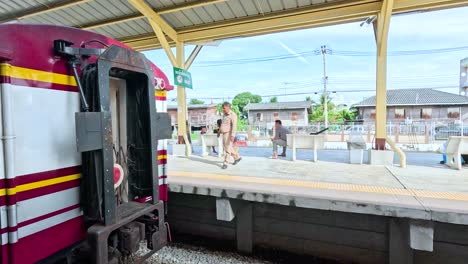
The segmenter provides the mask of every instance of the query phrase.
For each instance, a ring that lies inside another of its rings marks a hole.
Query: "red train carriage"
[[[164,140],[170,132],[170,123],[165,110],[165,92],[171,87],[165,74],[139,53],[116,41],[94,33],[72,28],[44,25],[0,24],[0,179],[1,263],[22,263],[51,262],[65,256],[73,262],[96,263],[117,263],[136,251],[141,241],[146,240],[152,254],[166,243],[163,200],[167,198],[165,181],[166,145]]]

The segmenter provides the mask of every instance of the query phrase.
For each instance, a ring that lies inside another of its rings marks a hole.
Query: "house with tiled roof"
[[[188,115],[188,121],[193,130],[198,130],[202,128],[202,127],[213,126],[216,124],[217,119],[219,119],[222,117],[217,112],[217,104],[196,104],[194,105],[188,105],[187,109]],[[171,118],[172,127],[176,127],[177,123],[177,119],[178,105],[167,105],[167,111]]]
[[[387,90],[387,121],[396,121],[408,119],[415,120],[440,120],[444,119],[463,120],[468,123],[468,97],[432,89],[400,89],[396,90]],[[358,118],[365,121],[375,121],[375,105],[376,97],[372,96],[354,105],[358,110]]]
[[[308,115],[311,111],[311,107],[314,103],[310,101],[297,101],[295,102],[287,102],[265,103],[250,103],[246,105],[244,109],[248,111],[249,124],[254,125],[258,125],[263,126],[272,127],[276,119],[277,120],[281,120],[284,126],[307,126],[308,122]]]

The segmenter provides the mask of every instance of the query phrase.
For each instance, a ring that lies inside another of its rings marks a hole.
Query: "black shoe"
[[[222,164],[224,165],[220,168],[224,169],[227,169],[227,165],[225,164]]]
[[[445,164],[445,161],[440,161],[440,164]]]
[[[232,163],[234,164],[232,165],[235,165],[240,162],[242,158],[240,157]]]

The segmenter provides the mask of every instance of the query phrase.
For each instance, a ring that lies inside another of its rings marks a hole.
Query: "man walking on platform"
[[[286,155],[287,141],[287,134],[291,134],[291,132],[286,128],[282,126],[282,124],[281,120],[276,120],[275,123],[275,135],[273,139],[272,138],[273,148],[273,154],[272,158],[277,160],[278,156],[278,145],[283,146],[283,151],[281,155],[279,156],[285,157]]]
[[[225,153],[225,159],[223,164],[222,169],[226,169],[229,160],[231,156],[234,160],[233,165],[236,165],[241,159],[238,153],[234,150],[233,145],[236,133],[237,123],[237,115],[231,111],[231,104],[225,101],[222,105],[224,114],[222,120],[220,131],[221,136],[222,134],[223,145]]]

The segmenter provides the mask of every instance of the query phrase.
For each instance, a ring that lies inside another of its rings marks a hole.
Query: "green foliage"
[[[222,114],[223,112],[222,103],[218,103],[216,107],[216,109],[217,113]]]
[[[348,109],[344,109],[338,110],[336,105],[332,102],[332,98],[328,97],[327,96],[328,116],[328,121],[331,123],[342,123],[346,121],[350,121],[354,120],[355,116],[355,112],[349,111]],[[317,122],[325,122],[324,113],[324,107],[325,97],[322,95],[320,99],[320,103],[312,107],[312,113],[308,117],[310,122],[316,123]]]
[[[262,100],[261,96],[253,94],[249,92],[242,92],[244,93],[237,94],[234,98],[232,102],[232,107],[237,106],[240,113],[243,118],[247,116],[245,109],[244,111],[245,106],[249,103],[260,103]]]
[[[276,96],[271,98],[270,98],[269,102],[272,103],[277,103],[278,102],[278,98]]]
[[[354,120],[355,116],[355,114],[347,109],[343,109],[336,114],[338,114],[338,118],[342,120],[342,122],[345,121],[349,121]]]
[[[237,131],[247,131],[248,129],[248,120],[246,119],[238,119],[237,127]]]
[[[310,96],[307,96],[305,100],[308,101],[312,101]]]
[[[191,139],[194,140],[198,140],[199,134],[195,133],[191,133]]]
[[[231,111],[235,113],[236,113],[237,117],[240,118],[241,113],[238,106],[236,105],[232,105],[231,107]]]
[[[204,104],[205,102],[201,100],[194,98],[193,98],[189,101],[189,105],[195,105]]]

